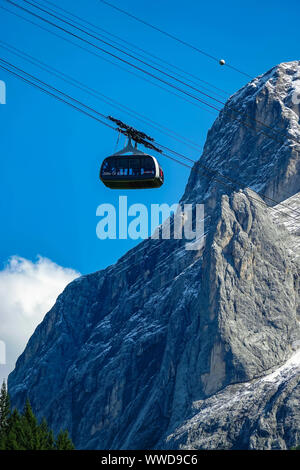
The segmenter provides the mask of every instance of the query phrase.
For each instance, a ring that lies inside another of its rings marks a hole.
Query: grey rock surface
[[[299,414],[300,384],[299,371],[300,355],[298,351],[285,364],[274,373],[253,381],[227,386],[221,391],[204,400],[193,402],[193,416],[188,419],[171,434],[166,437],[168,448],[178,449],[256,449],[260,450],[279,449],[289,449],[299,443],[300,437],[300,418]]]
[[[300,61],[281,64],[251,82],[230,98],[209,132],[202,157],[194,166],[181,202],[205,203],[205,232],[202,245],[196,250],[186,250],[186,240],[147,239],[107,269],[77,279],[66,288],[31,338],[9,379],[9,389],[14,406],[22,407],[28,394],[38,416],[46,416],[53,429],[68,428],[77,447],[86,449],[213,448],[288,448],[299,443],[299,353],[300,344],[299,285],[300,156],[297,150],[300,145],[299,105],[293,105],[292,96],[296,81],[300,79]],[[216,179],[215,171],[221,172],[223,185]]]

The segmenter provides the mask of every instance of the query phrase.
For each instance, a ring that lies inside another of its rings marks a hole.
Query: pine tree
[[[67,430],[63,431],[61,430],[57,437],[55,445],[56,446],[56,450],[74,450],[75,448],[69,436],[69,434]]]
[[[0,394],[0,449],[3,449],[5,447],[5,443],[6,435],[8,429],[10,414],[10,402],[5,381],[3,381]]]
[[[20,436],[22,440],[21,440],[20,444],[28,450],[35,450],[39,449],[39,435],[38,422],[33,412],[30,404],[29,399],[27,399],[25,405],[21,420],[22,436]]]
[[[5,450],[26,450],[26,445],[23,445],[26,441],[23,431],[22,424],[22,418],[17,409],[14,409],[11,414],[9,421],[8,428],[6,435],[5,446]]]
[[[7,390],[5,382],[4,382],[1,389],[0,396],[0,450],[74,450],[75,448],[69,436],[68,431],[60,431],[55,441],[53,431],[49,428],[45,418],[39,423],[32,410],[29,400],[27,398],[22,415],[15,408],[11,413],[9,396]]]
[[[44,417],[38,429],[39,439],[39,450],[53,450],[54,448],[54,438],[52,430],[51,431],[48,427],[47,421]]]

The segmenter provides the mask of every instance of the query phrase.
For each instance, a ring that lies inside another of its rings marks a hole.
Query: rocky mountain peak
[[[213,174],[208,169],[214,170],[225,176],[224,182],[230,190],[236,190],[240,187],[249,187],[261,193],[278,202],[282,201],[300,191],[300,117],[300,60],[287,63],[283,63],[273,68],[264,74],[254,79],[233,95],[229,99],[208,133],[202,156],[192,171],[188,182],[183,200],[207,199],[215,186]],[[272,205],[276,203],[269,200]]]
[[[53,429],[68,428],[77,447],[95,449],[184,448],[289,448],[299,443],[299,347],[300,343],[299,306],[299,223],[294,211],[300,211],[298,194],[300,182],[298,143],[294,140],[299,138],[299,105],[294,104],[292,96],[297,85],[300,63],[296,61],[279,65],[251,82],[230,98],[209,132],[202,156],[192,170],[182,202],[204,202],[207,219],[203,244],[196,251],[187,251],[184,240],[147,239],[107,269],[78,279],[69,285],[34,333],[9,378],[9,388],[13,404],[21,408],[28,395],[38,416],[45,416]],[[273,199],[270,209],[253,189]],[[229,184],[226,177],[239,182]]]

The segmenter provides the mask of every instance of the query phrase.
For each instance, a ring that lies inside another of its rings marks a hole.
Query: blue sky
[[[115,262],[122,254],[139,242],[130,240],[112,240],[100,241],[96,236],[96,207],[103,203],[117,204],[119,195],[128,195],[128,203],[176,203],[183,194],[190,170],[160,157],[166,178],[164,186],[158,190],[132,191],[112,191],[104,187],[98,179],[99,168],[103,158],[115,151],[116,133],[0,70],[0,79],[7,83],[7,104],[0,107],[1,138],[0,183],[1,199],[0,265],[4,265],[10,256],[15,255],[33,260],[39,255],[49,258],[59,265],[72,268],[83,273],[93,272]],[[299,59],[299,2],[253,1],[247,5],[238,1],[214,2],[167,0],[157,1],[111,0],[117,5],[176,35],[253,76],[260,74],[280,62]],[[202,148],[207,132],[215,118],[213,114],[190,104],[133,75],[62,40],[0,9],[0,39],[30,54],[139,112],[197,142]],[[77,1],[61,0],[58,5],[187,70],[232,94],[247,82],[246,77],[205,57],[200,55],[94,0]],[[111,114],[149,133],[160,142],[196,159],[201,155],[135,119],[90,96],[1,48],[1,57],[52,84],[106,114]],[[0,4],[20,14],[16,8],[1,0]]]

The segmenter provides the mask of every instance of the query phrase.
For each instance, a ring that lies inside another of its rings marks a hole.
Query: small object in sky
[[[220,66],[221,65],[225,65],[225,61],[226,60],[222,59],[220,60],[219,61]]]

